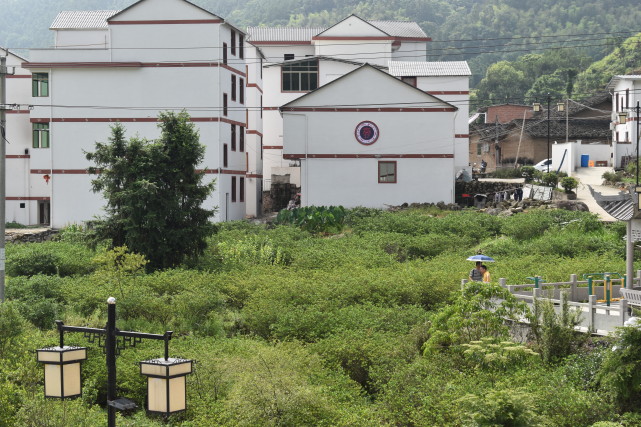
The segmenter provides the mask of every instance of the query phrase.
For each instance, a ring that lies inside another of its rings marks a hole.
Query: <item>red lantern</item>
[[[48,185],[48,183],[51,177],[47,174],[43,175],[43,178]]]

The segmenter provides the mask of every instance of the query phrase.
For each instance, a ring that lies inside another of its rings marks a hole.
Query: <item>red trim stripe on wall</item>
[[[263,149],[283,149],[283,146],[281,145],[277,145],[269,146],[265,145],[264,144]]]
[[[108,123],[115,123],[119,122],[124,123],[141,122],[154,123],[159,122],[158,118],[149,117],[127,118],[107,118],[96,117],[92,118],[31,118],[30,123]],[[191,117],[190,121],[195,122],[221,122],[230,124],[234,124],[238,126],[246,126],[246,123],[232,120],[227,118],[213,117]]]
[[[449,107],[437,108],[416,108],[412,107],[402,108],[375,107],[361,108],[333,108],[299,107],[284,107],[282,111],[316,112],[455,112],[456,108]]]
[[[361,158],[365,159],[374,158],[378,159],[383,158],[423,158],[421,159],[430,158],[453,158],[454,154],[283,154],[283,159],[302,159],[306,158],[327,159],[356,159]]]
[[[52,199],[49,197],[6,197],[6,200],[11,201],[49,201]]]
[[[117,21],[108,21],[108,25],[165,25],[188,24],[218,24],[224,22],[220,19],[210,19],[202,20],[139,20]]]
[[[45,174],[68,175],[84,175],[89,174],[88,169],[31,169],[30,172],[32,174]],[[211,174],[220,174],[241,175],[245,176],[247,171],[240,170],[218,169],[200,169],[195,171],[198,173]]]
[[[257,135],[261,137],[262,139],[263,135],[260,131],[256,130],[247,130],[246,133],[248,135]]]
[[[30,158],[30,155],[6,155],[5,157],[8,159],[26,159]]]

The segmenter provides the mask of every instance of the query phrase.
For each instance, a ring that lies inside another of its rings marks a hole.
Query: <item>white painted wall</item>
[[[303,162],[302,185],[302,205],[307,206],[318,206],[341,205],[347,208],[361,206],[377,208],[383,208],[404,203],[436,203],[440,201],[451,203],[454,198],[453,179],[449,178],[453,163],[452,159],[396,159],[397,163],[398,182],[394,184],[390,183],[378,183],[378,159],[309,159]]]
[[[315,54],[321,56],[328,56],[340,59],[384,66],[392,59],[392,40],[318,40],[313,43],[315,43]]]
[[[69,49],[104,49],[109,47],[110,43],[108,30],[106,28],[101,30],[54,30],[54,44],[56,48]]]
[[[427,49],[426,42],[402,41],[398,49],[393,51],[391,59],[395,61],[427,61]]]
[[[616,167],[621,167],[621,157],[632,155],[636,152],[637,131],[636,112],[635,108],[638,102],[641,101],[641,79],[621,79],[616,84],[613,91],[612,110],[612,119],[615,124],[612,134],[612,147],[613,159],[616,159]],[[628,119],[625,124],[620,124],[617,112],[624,111],[628,112]],[[617,140],[617,133],[618,131],[620,141],[625,141],[627,132],[628,140],[633,144],[619,144]],[[625,104],[626,90],[629,90],[629,105]],[[615,97],[619,97],[619,111],[616,111],[617,102]]]

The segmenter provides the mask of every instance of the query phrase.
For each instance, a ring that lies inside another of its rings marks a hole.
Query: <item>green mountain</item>
[[[526,55],[525,63],[518,65],[526,68],[537,55],[543,55],[545,72],[533,77],[531,71],[524,71],[525,81],[518,82],[514,95],[522,97],[533,88],[534,83],[539,77],[549,75],[554,82],[540,82],[539,86],[559,85],[559,76],[582,72],[591,62],[600,60],[619,47],[622,41],[641,30],[641,9],[637,0],[540,0],[536,2],[521,0],[217,0],[192,0],[197,4],[225,18],[240,28],[250,25],[262,25],[321,26],[330,25],[353,13],[365,19],[392,19],[416,21],[433,40],[428,47],[429,60],[468,60],[473,71],[472,86],[477,86],[485,76],[491,65],[501,61],[518,62]],[[51,38],[48,28],[58,11],[65,10],[119,9],[132,4],[132,0],[0,0],[0,46],[7,46],[13,49],[50,46]],[[580,76],[576,86],[586,91],[599,80]],[[568,56],[573,58],[572,67],[568,67]],[[637,62],[630,67],[640,67]],[[554,65],[554,57],[560,62]],[[595,74],[601,69],[593,68]]]

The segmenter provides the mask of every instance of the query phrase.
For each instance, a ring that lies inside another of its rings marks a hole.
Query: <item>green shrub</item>
[[[596,379],[607,393],[613,403],[624,411],[635,411],[641,403],[641,330],[637,326],[621,327],[616,334],[616,338],[610,350],[606,354]]]
[[[549,186],[555,188],[557,187],[559,180],[559,175],[555,172],[545,172],[547,173],[543,173],[541,177],[541,181],[544,185]]]
[[[536,169],[532,166],[524,166],[519,170],[521,170],[521,174],[524,178],[526,183],[529,183],[533,181],[536,175]]]
[[[41,243],[12,244],[7,245],[7,276],[31,276],[39,274],[67,276],[88,274],[95,268],[90,261],[95,253],[83,245],[61,242],[45,242]]]
[[[517,178],[521,178],[523,175],[522,168],[506,167],[502,167],[493,172],[489,173],[490,178],[491,177],[503,179]]]
[[[537,348],[545,362],[555,362],[566,357],[579,348],[586,341],[586,335],[575,331],[575,327],[579,325],[583,316],[582,312],[569,306],[567,293],[562,293],[562,300],[560,313],[556,313],[554,304],[548,300],[536,300],[530,317],[531,333]]]
[[[314,233],[339,232],[345,223],[346,211],[342,206],[331,206],[327,207],[323,206],[310,206],[308,207],[302,207],[291,210],[284,209],[280,211],[276,219],[276,223],[281,224],[289,224],[297,226],[304,230]]]
[[[570,193],[571,192],[578,187],[579,182],[576,178],[566,176],[561,179],[561,185],[564,189],[566,193]]]

